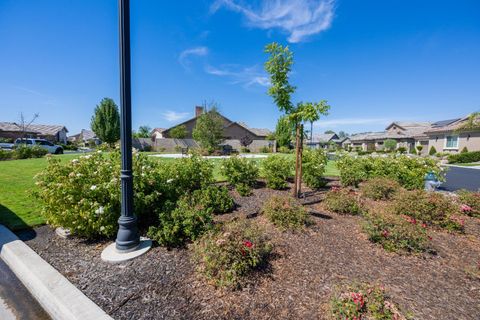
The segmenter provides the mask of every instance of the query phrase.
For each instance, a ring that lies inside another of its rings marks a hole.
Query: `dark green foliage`
[[[360,189],[363,195],[368,198],[375,200],[387,200],[392,198],[396,192],[400,190],[401,186],[394,180],[382,177],[377,177],[366,181],[360,185]]]
[[[467,163],[476,162],[480,161],[480,151],[476,151],[472,152],[463,152],[455,154],[448,155],[448,159],[450,163]]]
[[[233,156],[223,160],[220,170],[221,174],[225,177],[229,184],[236,188],[240,195],[245,196],[251,194],[251,189],[255,184],[258,177],[259,171],[257,166],[255,162],[238,156]]]
[[[112,144],[116,142],[120,139],[120,116],[119,111],[117,106],[113,100],[109,98],[104,98],[96,107],[93,115],[91,121],[91,128],[95,133],[102,141],[107,143]]]
[[[429,151],[429,155],[432,156],[436,154],[437,152],[436,148],[433,146],[432,145]]]
[[[16,159],[39,158],[45,156],[48,152],[47,150],[38,146],[33,146],[31,147],[23,145],[18,145],[15,149],[12,153],[13,153],[13,158]]]
[[[219,148],[219,144],[224,140],[223,135],[223,120],[221,116],[218,112],[216,107],[212,107],[208,112],[203,113],[197,118],[196,125],[194,129],[192,134],[194,139],[199,143],[201,147],[211,152]]]

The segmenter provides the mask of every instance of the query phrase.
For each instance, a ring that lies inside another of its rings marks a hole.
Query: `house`
[[[235,122],[227,118],[220,114],[223,122],[224,132],[224,139],[230,139],[239,140],[247,136],[248,136],[253,140],[266,140],[270,132],[268,129],[251,128],[242,122]],[[193,128],[195,128],[198,117],[204,112],[204,108],[200,106],[195,106],[195,117],[165,130],[161,132],[163,138],[170,138],[169,134],[172,129],[179,126],[185,126],[187,135],[186,136],[187,139],[192,139]]]
[[[333,145],[341,145],[341,140],[336,133],[326,133],[324,134],[317,134],[313,135],[311,139],[306,140],[306,145],[310,148],[315,149],[322,148],[326,149]]]
[[[377,132],[370,132],[357,134],[350,136],[351,146],[355,149],[366,151],[384,150],[384,140],[395,140],[397,143],[397,148],[402,147],[411,152],[417,145],[428,146],[429,137],[425,135],[425,131],[431,127],[431,124],[427,122],[406,122],[394,121],[385,128],[385,131]]]
[[[165,138],[163,134],[163,132],[167,129],[161,128],[155,128],[151,131],[150,135],[153,142],[154,141],[157,139],[160,139]]]
[[[68,141],[72,142],[77,144],[82,143],[85,145],[92,144],[98,145],[101,144],[101,141],[92,130],[82,129],[80,133],[68,137]]]
[[[25,135],[29,138],[41,138],[49,140],[53,142],[67,143],[67,136],[68,130],[65,126],[61,125],[52,125],[32,124],[28,125],[24,130],[21,125],[14,122],[0,122],[0,138],[14,139],[23,137]]]
[[[223,124],[223,136],[225,140],[222,144],[227,144],[238,150],[241,146],[240,140],[244,138],[249,137],[253,142],[247,147],[252,151],[257,152],[264,147],[272,147],[273,143],[266,138],[271,134],[270,130],[262,128],[251,128],[246,123],[233,121],[220,114]],[[196,125],[196,122],[199,116],[204,113],[204,108],[196,105],[195,110],[195,117],[169,128],[156,133],[152,131],[152,140],[155,133],[155,140],[158,145],[163,144],[158,140],[171,138],[170,135],[170,131],[174,128],[180,126],[184,126],[186,130],[186,135],[185,139],[180,139],[187,141],[193,139],[192,133]]]
[[[431,128],[424,133],[429,138],[428,149],[434,147],[437,152],[448,152],[455,153],[460,152],[465,148],[469,151],[480,151],[480,114],[474,113],[463,118],[441,121],[432,124]]]

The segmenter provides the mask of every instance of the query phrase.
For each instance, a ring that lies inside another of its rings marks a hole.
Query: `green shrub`
[[[396,320],[405,319],[395,304],[390,301],[390,297],[386,294],[383,287],[370,285],[367,284],[348,286],[343,292],[338,292],[333,295],[330,301],[330,306],[333,319],[340,320],[353,319],[360,320],[364,319],[379,320]]]
[[[393,139],[388,139],[384,141],[384,148],[391,151],[395,150],[397,147],[397,141]]]
[[[418,145],[417,144],[416,149],[418,152],[419,153],[421,153],[422,149],[423,151],[423,146],[422,145]]]
[[[267,146],[264,146],[260,148],[260,153],[268,153],[272,152],[271,148]]]
[[[448,155],[448,159],[450,163],[467,163],[476,162],[480,161],[480,151],[475,151],[473,152],[465,152],[454,154],[452,154]]]
[[[425,158],[412,158],[405,155],[393,155],[385,157],[375,157],[371,156],[363,157],[355,157],[348,155],[343,155],[337,162],[337,167],[340,172],[340,178],[343,186],[358,186],[360,182],[376,177],[385,177],[397,181],[403,187],[407,189],[423,189],[424,185],[424,178],[427,173],[431,171],[441,180],[444,180],[443,169],[435,159]]]
[[[65,163],[56,158],[49,158],[47,168],[36,176],[38,189],[35,193],[40,202],[42,215],[46,218],[47,222],[55,227],[59,226],[70,229],[73,234],[89,238],[101,236],[112,237],[117,231],[117,222],[120,212],[120,154],[117,152],[106,155],[96,152]],[[138,215],[140,224],[155,220],[157,209],[163,205],[163,189],[161,185],[165,183],[157,161],[149,159],[145,156],[135,155],[133,159],[134,185],[134,212]]]
[[[244,279],[253,271],[266,264],[272,247],[264,231],[255,224],[246,220],[241,220],[227,223],[221,230],[213,230],[207,233],[194,244],[194,259],[198,264],[198,271],[216,286],[223,287],[240,287]]]
[[[434,156],[437,152],[436,148],[433,146],[432,145],[429,151],[429,154],[430,156]]]
[[[302,170],[303,180],[305,184],[311,188],[320,188],[326,186],[326,181],[323,177],[327,163],[327,157],[325,153],[322,149],[317,149],[313,150],[309,149],[303,150],[302,163]]]
[[[38,146],[30,146],[32,147],[21,145],[16,147],[13,151],[13,156],[16,160],[17,159],[40,158],[46,155],[48,152],[47,150]]]
[[[347,214],[356,215],[362,213],[362,207],[358,195],[354,191],[343,188],[334,187],[332,190],[326,193],[325,198],[323,202],[328,210],[336,213],[343,214]]]
[[[276,226],[284,230],[289,229],[299,229],[305,226],[309,221],[309,216],[305,208],[290,196],[273,196],[262,206],[262,212],[267,218],[271,222]]]
[[[265,178],[267,183],[267,187],[274,189],[282,189],[287,187],[287,179],[292,176],[294,165],[292,160],[286,157],[278,155],[271,155],[266,158],[262,163],[262,173]]]
[[[467,147],[465,145],[461,151],[461,153],[468,153],[469,152]]]
[[[292,151],[293,150],[288,147],[284,146],[280,146],[278,149],[278,152],[281,153],[291,153]]]
[[[461,205],[461,211],[469,216],[480,217],[480,192],[473,192],[466,190],[461,190],[457,192],[459,201]]]
[[[194,240],[212,227],[213,218],[212,209],[206,207],[198,202],[196,198],[191,195],[186,195],[179,199],[176,204],[160,213],[159,218],[159,227],[151,226],[148,231],[148,236],[152,239],[156,241],[161,245],[172,246],[178,246],[182,245],[187,241]],[[174,210],[168,210],[173,208],[175,206]]]
[[[402,216],[384,213],[385,214],[375,214],[369,213],[366,217],[366,222],[364,226],[364,229],[368,236],[370,241],[381,244],[385,250],[392,251],[421,252],[428,249],[428,236],[426,230],[426,225],[418,223],[408,216]]]
[[[405,147],[401,146],[402,147],[397,148],[397,152],[402,153],[400,154],[405,154],[407,150]]]
[[[416,149],[412,149],[410,153],[414,155],[417,155],[417,153]]]
[[[259,174],[258,168],[255,162],[238,156],[233,156],[223,160],[220,170],[221,174],[226,177],[227,182],[231,185],[235,186],[240,195],[245,196],[251,194],[251,189],[255,184]]]
[[[198,190],[193,191],[193,196],[198,204],[202,205],[205,209],[211,209],[213,213],[224,213],[229,212],[233,209],[235,204],[233,199],[228,192],[227,188],[223,186],[220,187],[212,185]]]
[[[391,199],[394,194],[401,188],[398,182],[387,178],[381,177],[377,177],[368,180],[360,185],[360,189],[363,195],[368,198],[375,200],[386,200]]]
[[[458,217],[459,209],[452,201],[442,194],[420,190],[406,191],[404,190],[396,194],[392,203],[392,212],[398,215],[404,215],[413,218],[415,222],[423,223],[440,227],[450,230],[463,230],[463,220]]]
[[[0,149],[0,160],[8,160],[13,158],[14,156],[14,152],[9,150]]]
[[[247,147],[241,147],[241,153],[250,153],[250,149]]]

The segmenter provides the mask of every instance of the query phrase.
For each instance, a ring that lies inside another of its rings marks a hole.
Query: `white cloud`
[[[186,69],[188,69],[189,63],[189,57],[194,56],[207,56],[209,51],[207,47],[202,46],[200,47],[196,47],[188,49],[185,50],[180,53],[178,60],[181,65]]]
[[[317,127],[326,127],[331,128],[340,126],[351,125],[370,125],[377,124],[386,125],[391,122],[391,120],[383,118],[344,118],[342,119],[322,120],[315,123],[313,124]]]
[[[257,66],[247,67],[241,67],[237,65],[225,65],[221,67],[216,67],[209,65],[205,65],[205,72],[212,75],[229,78],[233,84],[243,84],[246,88],[253,85],[268,86],[270,83],[269,79],[264,72],[261,72]]]
[[[186,112],[177,112],[169,110],[165,111],[167,112],[162,113],[163,118],[169,122],[173,122],[185,119],[188,117],[190,113]]]
[[[256,5],[247,4],[242,0],[217,0],[211,7],[211,12],[214,13],[222,7],[242,14],[246,19],[249,26],[265,29],[269,29],[278,28],[289,34],[288,41],[292,43],[302,42],[310,36],[326,30],[331,26],[334,15],[334,0],[270,0],[262,1]]]

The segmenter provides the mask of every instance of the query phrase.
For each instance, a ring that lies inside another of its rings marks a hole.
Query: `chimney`
[[[200,116],[203,112],[204,110],[202,106],[196,106],[195,109],[195,117],[196,117]]]

